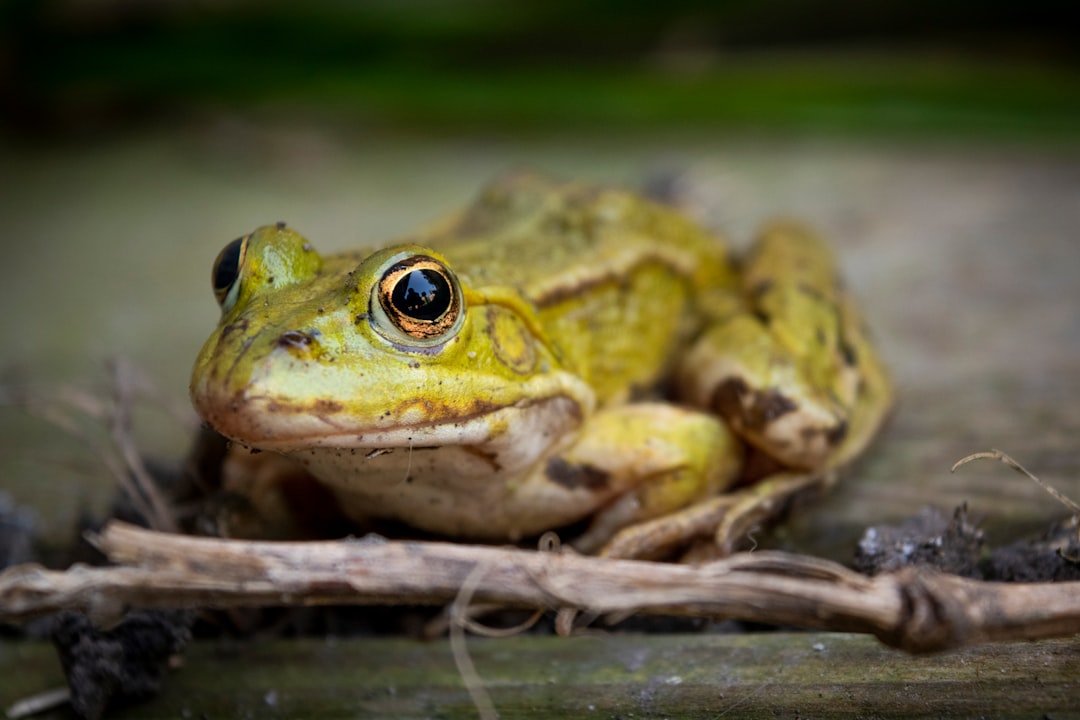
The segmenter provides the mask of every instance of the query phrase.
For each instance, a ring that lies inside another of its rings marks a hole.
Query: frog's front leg
[[[517,489],[517,502],[535,506],[542,501],[548,509],[561,503],[576,504],[577,516],[587,507],[599,508],[587,530],[572,541],[575,548],[583,552],[595,552],[622,528],[667,514],[725,490],[737,478],[742,461],[742,445],[719,420],[708,414],[663,403],[639,403],[601,409],[589,417],[578,437],[567,447],[546,459]]]

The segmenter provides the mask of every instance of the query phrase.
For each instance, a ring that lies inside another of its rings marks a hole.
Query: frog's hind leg
[[[745,262],[742,281],[744,308],[740,313],[724,312],[716,316],[678,369],[679,396],[686,402],[714,411],[740,436],[788,468],[810,471],[842,464],[859,452],[875,434],[891,401],[891,386],[851,299],[842,286],[827,245],[808,229],[795,223],[777,223],[765,229]]]
[[[725,556],[755,528],[781,515],[793,504],[805,496],[824,492],[837,480],[839,470],[860,452],[878,430],[888,410],[888,386],[884,385],[875,392],[862,392],[851,411],[851,420],[846,438],[836,447],[828,462],[820,469],[805,471],[780,471],[768,475],[753,485],[710,497],[681,510],[621,529],[604,545],[598,554],[617,558],[658,559],[668,557],[700,540],[711,539],[714,551]]]
[[[745,311],[719,314],[685,359],[678,373],[681,399],[719,414],[734,432],[779,463],[779,469],[749,487],[706,499],[679,511],[622,529],[600,551],[610,557],[653,558],[666,556],[696,540],[712,537],[719,552],[730,552],[734,543],[753,527],[782,513],[795,497],[828,487],[836,478],[836,470],[862,451],[879,429],[891,403],[891,385],[849,297],[840,285],[826,245],[806,229],[789,223],[767,228],[744,266]]]

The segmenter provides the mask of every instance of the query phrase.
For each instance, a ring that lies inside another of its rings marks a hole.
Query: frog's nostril
[[[314,342],[314,338],[306,332],[291,330],[283,333],[278,339],[278,346],[306,349],[310,347]]]

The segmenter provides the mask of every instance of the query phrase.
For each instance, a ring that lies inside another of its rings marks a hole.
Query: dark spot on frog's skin
[[[367,320],[368,315],[366,313],[362,313],[356,315],[354,319],[354,324],[358,325],[362,323]]]
[[[231,323],[222,328],[220,336],[223,342],[229,335],[238,332],[245,335],[249,327],[248,319],[244,319],[237,322]]]
[[[311,346],[314,342],[314,338],[310,335],[300,331],[290,330],[282,334],[278,339],[278,345],[284,347],[289,347],[305,349]]]
[[[826,438],[830,446],[835,446],[842,442],[847,435],[848,429],[848,423],[845,421],[841,421],[836,427],[829,430],[826,434]]]
[[[344,405],[340,402],[334,400],[320,399],[315,401],[313,408],[314,411],[320,414],[337,413],[344,411]]]
[[[546,475],[552,482],[571,490],[582,488],[592,491],[605,489],[609,481],[609,473],[589,464],[573,464],[560,457],[553,457],[548,460],[545,470]]]
[[[284,221],[278,221],[275,223],[275,227],[279,230],[283,230],[287,227],[287,223]]]
[[[789,398],[774,391],[770,391],[763,393],[759,393],[755,404],[765,422],[770,422],[788,413],[798,409],[798,405]]]
[[[750,289],[750,295],[753,300],[758,300],[772,289],[773,285],[773,280],[770,278],[763,278],[755,283]]]
[[[797,286],[798,291],[804,295],[805,295],[821,302],[826,302],[826,298],[819,289],[801,281]]]
[[[758,320],[764,325],[768,326],[771,321],[771,316],[760,308],[755,308],[752,312],[753,316]]]
[[[848,429],[848,425],[846,421],[840,421],[837,426],[827,430],[820,428],[804,427],[800,432],[800,437],[808,444],[813,442],[818,435],[823,435],[826,441],[830,447],[834,447],[844,440],[847,434]]]
[[[798,410],[798,406],[794,401],[773,389],[762,391],[753,390],[740,378],[728,378],[717,387],[713,394],[712,405],[717,413],[737,427],[756,432],[762,432],[767,425],[785,414]]]
[[[855,348],[845,339],[841,338],[838,349],[846,365],[854,367],[858,361],[858,354]]]
[[[824,332],[820,327],[815,330],[815,338],[820,345],[825,346],[827,342],[827,339]]]
[[[713,392],[713,400],[711,404],[721,418],[739,418],[742,414],[743,406],[742,397],[751,391],[740,378],[731,378],[719,384]]]
[[[269,276],[266,281],[268,285],[273,285],[275,281],[275,276]]]
[[[419,362],[415,361],[409,363],[409,366],[414,369],[418,369],[422,366]]]

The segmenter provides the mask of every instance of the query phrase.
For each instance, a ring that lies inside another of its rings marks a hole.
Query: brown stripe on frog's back
[[[632,257],[619,258],[622,262],[611,264],[597,261],[594,265],[583,264],[582,269],[561,274],[557,279],[547,278],[545,283],[538,282],[530,294],[530,298],[537,309],[545,309],[584,295],[606,284],[618,285],[624,283],[641,270],[650,266],[666,269],[675,277],[690,278],[694,269],[691,257],[679,257],[672,253],[666,253],[658,249],[641,252]]]

